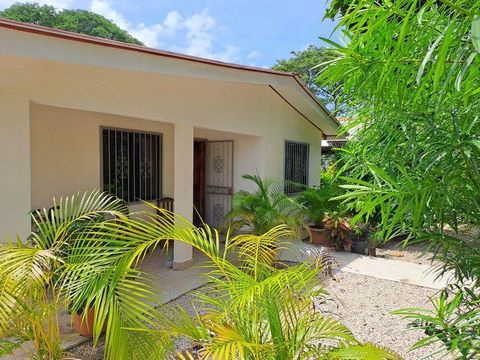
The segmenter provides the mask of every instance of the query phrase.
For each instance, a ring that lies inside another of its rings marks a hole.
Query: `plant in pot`
[[[84,321],[87,325],[91,308],[95,315],[93,323],[89,328],[94,332],[93,343],[97,344],[106,323],[104,359],[138,359],[141,351],[158,351],[158,337],[145,333],[158,317],[154,292],[145,290],[151,279],[135,268],[149,249],[149,244],[127,236],[122,240],[112,238],[111,228],[122,218],[128,217],[128,210],[123,201],[111,195],[96,190],[83,194],[77,194],[54,201],[54,210],[40,209],[32,214],[33,230],[26,241],[19,240],[0,245],[0,303],[2,307],[0,314],[0,336],[5,345],[0,346],[0,357],[20,347],[27,341],[33,344],[24,358],[63,360],[61,325],[58,316],[65,306],[73,313],[85,313]],[[155,246],[171,237],[171,224],[167,231],[158,231]],[[165,356],[145,356],[143,358],[165,358]],[[143,332],[129,330],[133,327],[143,329]]]
[[[367,237],[371,229],[369,223],[358,223],[353,227],[354,235],[354,239],[352,245],[351,251],[356,254],[367,255],[368,244]]]
[[[376,256],[376,249],[379,244],[382,243],[382,239],[381,232],[375,230],[370,224],[366,223],[359,223],[354,227],[355,238],[352,245],[352,252],[363,255]]]
[[[95,314],[95,310],[93,305],[89,306],[84,305],[77,309],[70,309],[71,322],[75,332],[82,336],[91,338],[94,336]],[[102,329],[102,333],[106,331],[106,326],[107,324],[105,320]]]
[[[349,224],[347,219],[342,211],[332,211],[325,214],[323,221],[324,228],[330,231],[330,237],[334,243],[336,251],[350,251],[353,243],[352,236],[352,231]]]
[[[85,308],[85,306],[82,310],[71,311],[70,316],[72,325],[76,333],[82,336],[87,337],[93,337],[93,329],[95,318],[94,308]]]
[[[307,189],[299,195],[297,200],[304,208],[304,213],[307,220],[310,224],[309,226],[310,242],[315,245],[330,247],[333,247],[334,245],[330,238],[330,231],[323,226],[323,221],[325,214],[328,209],[328,204],[329,196],[320,187],[312,187]]]
[[[339,195],[340,189],[331,176],[322,176],[321,186],[308,188],[298,196],[297,201],[303,206],[305,216],[310,222],[309,230],[311,244],[329,247],[334,247],[335,245],[331,238],[331,230],[325,228],[323,223],[325,215],[328,211],[334,211],[338,206],[338,201],[331,199],[338,195]]]

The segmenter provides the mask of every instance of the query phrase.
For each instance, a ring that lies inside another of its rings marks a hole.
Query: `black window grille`
[[[302,191],[308,185],[309,163],[309,144],[291,141],[285,141],[285,153],[284,176],[285,183],[284,188],[285,194],[294,194]]]
[[[103,128],[102,132],[103,186],[104,190],[128,202],[133,202],[141,200],[153,200],[161,197],[162,189],[162,135],[142,132]]]

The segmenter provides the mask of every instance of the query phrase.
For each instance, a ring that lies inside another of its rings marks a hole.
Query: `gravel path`
[[[408,284],[379,279],[362,275],[338,272],[333,279],[327,279],[325,285],[329,292],[329,296],[325,304],[321,305],[321,310],[330,314],[340,320],[344,325],[348,326],[359,340],[365,342],[370,342],[390,348],[408,360],[417,360],[439,348],[431,347],[410,352],[409,348],[417,341],[423,337],[421,331],[405,331],[408,321],[390,313],[401,308],[414,307],[431,308],[430,298],[436,294],[437,290]],[[447,356],[434,356],[429,359],[452,359]]]
[[[320,306],[321,311],[337,318],[344,324],[349,327],[357,338],[361,341],[369,341],[389,348],[404,356],[406,360],[417,360],[436,349],[435,348],[423,349],[412,352],[408,351],[409,347],[422,337],[422,332],[405,331],[408,321],[404,320],[397,316],[392,315],[390,311],[408,307],[430,307],[429,298],[435,295],[437,290],[355,274],[338,272],[333,279],[325,279],[325,286],[329,293],[328,298],[323,300]],[[90,341],[71,350],[71,355],[75,358],[85,360],[102,360],[102,344],[96,349],[92,348]],[[178,298],[175,303],[184,307],[186,311],[194,315],[194,309],[191,303],[194,296],[195,290]],[[182,351],[190,349],[192,345],[187,339],[180,339],[176,341],[176,351]],[[433,357],[430,359],[454,359],[449,357],[442,356],[440,357]]]

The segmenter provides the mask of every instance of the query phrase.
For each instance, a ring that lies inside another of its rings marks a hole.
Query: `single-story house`
[[[52,206],[52,198],[100,188],[124,198],[135,209],[146,206],[139,201],[173,197],[175,212],[193,220],[193,204],[209,225],[217,226],[229,209],[233,193],[250,185],[241,175],[256,172],[265,177],[295,181],[310,185],[319,184],[321,138],[335,134],[338,124],[336,120],[294,74],[204,59],[2,19],[0,23],[0,140],[0,235],[25,237],[30,229],[29,210]],[[174,247],[174,263],[178,269],[191,264],[192,249],[184,245]]]

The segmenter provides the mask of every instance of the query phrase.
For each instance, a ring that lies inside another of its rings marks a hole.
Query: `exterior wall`
[[[125,117],[32,104],[30,108],[30,131],[31,145],[30,149],[31,165],[31,204],[32,208],[50,207],[54,196],[58,197],[86,191],[101,187],[101,153],[100,126],[161,133],[163,137],[163,188],[164,196],[173,196],[173,125]]]
[[[236,153],[234,191],[249,186],[240,176],[258,170],[261,176],[283,179],[284,141],[291,140],[310,143],[310,185],[319,184],[321,132],[297,113],[268,86],[118,70],[74,64],[57,63],[31,59],[0,56],[1,77],[0,88],[9,88],[9,94],[0,97],[0,123],[2,127],[1,138],[0,167],[2,173],[11,171],[12,176],[1,176],[0,184],[4,190],[0,204],[0,234],[18,232],[26,234],[29,228],[27,213],[30,209],[51,205],[51,198],[100,187],[100,126],[159,132],[163,134],[164,154],[163,190],[165,196],[174,196],[174,128],[178,124],[194,127],[194,137],[234,140]]]
[[[299,131],[320,139],[322,133],[295,111],[268,86],[253,84],[246,84],[176,76],[114,70],[106,68],[35,61],[28,59],[10,59],[0,57],[0,67],[6,71],[2,76],[2,83],[9,84],[17,82],[24,90],[30,100],[35,103],[58,107],[82,110],[171,123],[185,123],[195,127],[255,136],[269,136],[278,131],[286,132],[292,130],[292,137]]]
[[[278,180],[283,180],[284,174],[284,149],[286,140],[308,143],[310,145],[309,160],[309,186],[319,185],[320,179],[321,164],[320,160],[321,152],[321,139],[316,131],[312,131],[308,124],[302,123],[295,119],[279,117],[277,121],[272,121],[272,125],[271,130],[268,135],[262,136],[251,136],[200,128],[195,128],[195,137],[208,140],[233,140],[234,144],[234,167],[233,171],[234,175],[233,182],[234,192],[241,190],[254,190],[252,183],[242,178],[243,174],[253,174],[258,172],[262,177],[266,177]],[[283,110],[288,113],[290,109],[287,108]]]
[[[321,151],[321,138],[316,130],[311,128],[308,123],[300,121],[294,117],[283,117],[274,123],[268,136],[268,141],[265,142],[265,172],[267,176],[275,179],[279,179],[283,180],[284,176],[284,167],[285,145],[286,140],[301,142],[309,144],[309,186],[319,185],[320,181],[321,161],[320,163]],[[283,110],[288,114],[288,109],[284,108]]]
[[[0,243],[7,239],[14,240],[17,233],[22,239],[28,234],[30,227],[28,213],[30,209],[30,173],[29,108],[28,99],[10,88],[7,93],[0,90],[0,184],[1,190],[0,195]]]

